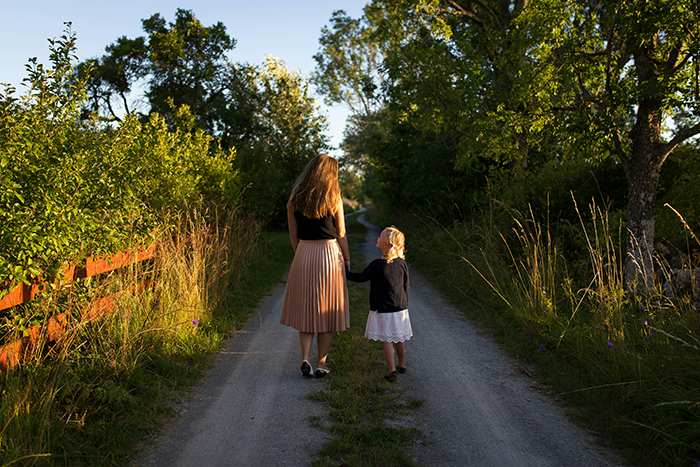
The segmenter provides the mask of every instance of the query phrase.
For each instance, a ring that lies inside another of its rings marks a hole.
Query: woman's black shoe
[[[302,375],[305,377],[310,377],[312,376],[311,371],[311,367],[309,363],[305,360],[302,362],[301,369]]]
[[[406,372],[406,367],[398,367],[397,371],[398,371],[399,374],[405,374]]]
[[[391,381],[395,381],[397,378],[397,376],[396,371],[393,371],[384,376],[385,379],[391,382]]]

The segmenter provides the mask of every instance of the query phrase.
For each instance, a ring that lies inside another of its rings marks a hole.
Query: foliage
[[[33,61],[28,67],[29,92],[21,98],[15,98],[13,89],[7,89],[0,104],[0,149],[1,159],[0,218],[1,240],[0,281],[29,281],[31,276],[46,275],[53,277],[63,261],[80,261],[90,254],[101,254],[121,249],[135,241],[143,240],[150,226],[151,217],[138,197],[145,184],[140,175],[144,160],[141,154],[131,149],[139,135],[139,123],[131,119],[118,129],[101,128],[97,122],[80,120],[80,107],[85,97],[85,91],[81,84],[73,84],[71,63],[76,39],[69,29],[61,39],[50,41],[52,68],[47,69]]]
[[[365,194],[362,188],[362,181],[359,175],[353,170],[346,168],[342,168],[339,172],[339,181],[341,192],[343,197],[363,204],[366,200]]]
[[[324,26],[319,40],[322,51],[313,56],[317,63],[317,69],[311,80],[318,87],[318,92],[326,96],[326,101],[329,105],[341,103],[347,105],[353,114],[368,116],[378,109],[378,90],[382,84],[381,62],[383,57],[383,50],[372,35],[372,24],[376,19],[371,10],[366,10],[366,14],[360,19],[349,18],[344,10],[334,11],[330,20],[333,29]]]
[[[445,227],[426,219],[421,223],[399,220],[398,226],[414,240],[409,251],[412,262],[461,307],[465,314],[487,325],[513,354],[524,360],[538,362],[538,378],[551,386],[558,396],[577,407],[577,417],[622,452],[632,465],[657,466],[688,466],[700,460],[700,447],[697,427],[700,422],[699,402],[700,344],[696,337],[700,324],[692,297],[677,289],[671,294],[634,302],[624,288],[624,247],[619,241],[619,220],[594,204],[580,215],[577,239],[584,243],[589,257],[585,284],[570,275],[570,262],[557,247],[558,239],[545,224],[494,201],[481,217]]]
[[[174,22],[169,23],[158,13],[143,21],[143,29],[148,35],[134,39],[123,37],[107,47],[104,57],[86,61],[80,68],[87,79],[91,108],[107,118],[120,120],[114,101],[122,100],[125,112],[129,113],[128,96],[138,84],[143,84],[149,107],[146,113],[160,115],[175,139],[182,131],[193,135],[183,144],[199,148],[210,137],[215,143],[211,150],[211,171],[219,173],[228,165],[238,170],[246,188],[243,200],[247,211],[276,226],[282,225],[284,208],[291,186],[307,162],[314,156],[328,148],[327,123],[310,94],[309,81],[298,72],[289,70],[281,59],[268,57],[261,66],[229,62],[225,55],[235,47],[235,40],[229,37],[222,22],[205,28],[190,10],[177,9]],[[180,114],[185,106],[189,113],[184,119]],[[140,115],[141,122],[149,121],[146,115]],[[185,179],[180,177],[182,189],[186,188]],[[182,159],[183,170],[188,162]],[[164,146],[172,143],[161,141]]]
[[[144,125],[131,115],[118,125],[110,126],[90,117],[86,119],[81,111],[86,99],[84,81],[76,80],[72,64],[76,39],[69,27],[61,39],[50,41],[52,68],[47,69],[33,61],[28,67],[29,91],[18,99],[13,88],[7,88],[0,103],[0,282],[27,282],[40,274],[49,281],[59,274],[59,269],[66,261],[77,265],[89,255],[105,255],[138,243],[149,242],[149,235],[159,219],[200,200],[200,196],[233,198],[239,190],[237,176],[231,166],[232,155],[219,150],[209,151],[211,138],[193,128],[191,115],[185,107],[175,110],[175,130],[170,132],[163,119],[155,116]]]
[[[146,89],[145,96],[149,105],[145,113],[157,113],[168,119],[174,110],[186,105],[196,118],[197,125],[222,143],[224,148],[229,149],[249,137],[253,127],[251,118],[256,104],[256,91],[252,81],[253,68],[244,64],[229,64],[226,54],[235,47],[235,40],[229,37],[222,22],[205,28],[190,10],[177,9],[174,22],[169,23],[158,13],[142,21],[144,31],[149,35],[130,39],[124,36],[107,46],[105,56],[85,61],[79,68],[87,81],[90,100],[90,110],[101,113],[107,118],[121,121],[120,108],[126,115],[137,112],[128,102],[132,90],[142,84]]]
[[[697,42],[693,38],[698,35],[697,5],[687,0],[665,1],[598,2],[554,0],[536,1],[375,0],[366,8],[364,17],[358,20],[333,16],[334,32],[355,31],[347,36],[369,47],[379,43],[383,50],[382,79],[383,116],[356,113],[351,119],[344,146],[351,160],[361,160],[364,168],[383,163],[385,146],[366,144],[380,135],[384,140],[401,139],[410,134],[410,145],[423,149],[424,157],[440,166],[445,161],[472,179],[457,205],[464,206],[469,198],[483,198],[485,176],[506,181],[545,176],[560,168],[576,176],[601,165],[623,169],[628,194],[620,193],[619,186],[600,194],[602,199],[615,197],[614,204],[626,203],[627,229],[627,286],[650,292],[653,284],[652,263],[657,187],[662,165],[677,146],[700,132],[697,116]],[[406,206],[421,198],[443,206],[455,203],[451,197],[441,203],[428,182],[421,194],[400,200],[387,196],[395,207],[398,200]],[[394,175],[377,170],[367,175],[376,194],[385,197]],[[446,158],[424,148],[437,140],[445,147]],[[334,56],[326,34],[320,39],[328,58]],[[338,99],[334,89],[323,89],[329,99]],[[336,87],[352,85],[354,77]]]
[[[323,133],[327,127],[327,123],[310,94],[309,81],[298,71],[290,71],[282,60],[267,56],[264,65],[257,70],[256,85],[259,90],[259,106],[256,111],[255,120],[261,131],[252,143],[239,150],[236,166],[240,169],[244,183],[248,186],[245,196],[246,204],[251,212],[263,219],[272,221],[272,227],[286,225],[286,204],[292,185],[310,160],[328,147],[328,139]]]
[[[240,210],[221,211],[202,214],[197,212],[184,216],[171,233],[158,239],[158,251],[153,263],[146,267],[122,270],[85,294],[87,284],[80,280],[69,294],[71,300],[59,305],[46,298],[28,305],[37,314],[48,308],[50,312],[66,312],[76,317],[68,331],[53,345],[35,348],[22,365],[0,380],[0,464],[63,465],[127,465],[139,441],[174,414],[166,399],[191,386],[209,362],[207,354],[219,349],[222,341],[234,328],[242,325],[255,304],[279,279],[291,259],[288,237],[282,234],[274,241],[261,238],[260,224],[240,216]],[[89,322],[79,319],[83,310],[114,290],[128,291],[116,298],[113,312],[99,320]],[[150,278],[152,286],[141,293],[130,292],[137,283]]]
[[[688,246],[687,239],[688,233],[678,221],[678,217],[666,204],[682,214],[692,230],[696,232],[700,231],[700,213],[697,202],[700,198],[699,187],[696,181],[700,177],[698,161],[698,141],[681,146],[670,155],[661,172],[659,184],[659,196],[657,206],[657,239],[662,239],[675,248],[682,250],[686,250]]]
[[[195,117],[186,105],[174,110],[171,116],[172,126],[170,131],[165,119],[156,114],[151,115],[147,123],[141,126],[140,145],[133,149],[149,155],[148,164],[145,168],[143,175],[149,182],[145,188],[143,196],[150,208],[159,211],[165,210],[175,212],[186,209],[188,205],[195,205],[200,201],[200,197],[210,201],[220,201],[225,204],[234,200],[240,192],[240,176],[232,167],[235,159],[235,151],[225,151],[218,145],[212,145],[212,138],[203,131],[195,126]]]

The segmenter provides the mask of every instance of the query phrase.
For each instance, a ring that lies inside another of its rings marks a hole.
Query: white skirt
[[[365,337],[374,340],[396,343],[407,341],[413,336],[408,310],[403,310],[397,312],[379,313],[376,311],[370,311],[368,316],[365,333]]]

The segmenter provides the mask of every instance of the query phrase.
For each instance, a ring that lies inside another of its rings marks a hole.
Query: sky
[[[106,46],[122,36],[133,38],[145,35],[140,20],[159,12],[167,22],[174,21],[175,11],[179,8],[190,10],[205,27],[221,22],[226,26],[228,35],[238,42],[228,56],[231,62],[246,62],[252,65],[261,65],[268,54],[283,59],[290,70],[298,70],[308,78],[314,70],[316,63],[312,56],[319,51],[319,39],[322,27],[328,24],[333,11],[342,9],[353,18],[360,17],[367,0],[231,0],[227,2],[200,0],[182,0],[177,2],[165,0],[124,0],[120,1],[86,0],[65,1],[59,0],[43,0],[21,1],[0,0],[4,20],[0,32],[0,83],[12,84],[20,95],[26,89],[21,84],[26,75],[25,65],[31,57],[48,66],[48,38],[60,38],[65,28],[64,22],[70,22],[77,37],[77,54],[80,61],[104,55]],[[335,148],[340,144],[348,110],[342,106],[327,107],[323,102],[322,96],[316,94],[317,102],[328,115],[331,143]],[[338,151],[331,151],[331,155],[339,155]]]

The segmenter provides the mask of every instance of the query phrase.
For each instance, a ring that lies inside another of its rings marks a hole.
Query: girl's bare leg
[[[306,361],[310,362],[310,350],[313,340],[314,333],[300,332],[299,331],[299,335],[302,351],[302,360],[306,360]]]
[[[398,362],[398,367],[406,368],[406,349],[405,342],[398,342],[400,343],[396,343],[396,351]]]
[[[388,367],[390,373],[396,371],[396,368],[394,358],[394,348],[392,342],[383,342],[383,350],[384,354]]]
[[[326,332],[322,333],[318,333],[317,339],[318,353],[318,359],[317,368],[326,368],[326,360],[333,336],[332,332]]]

